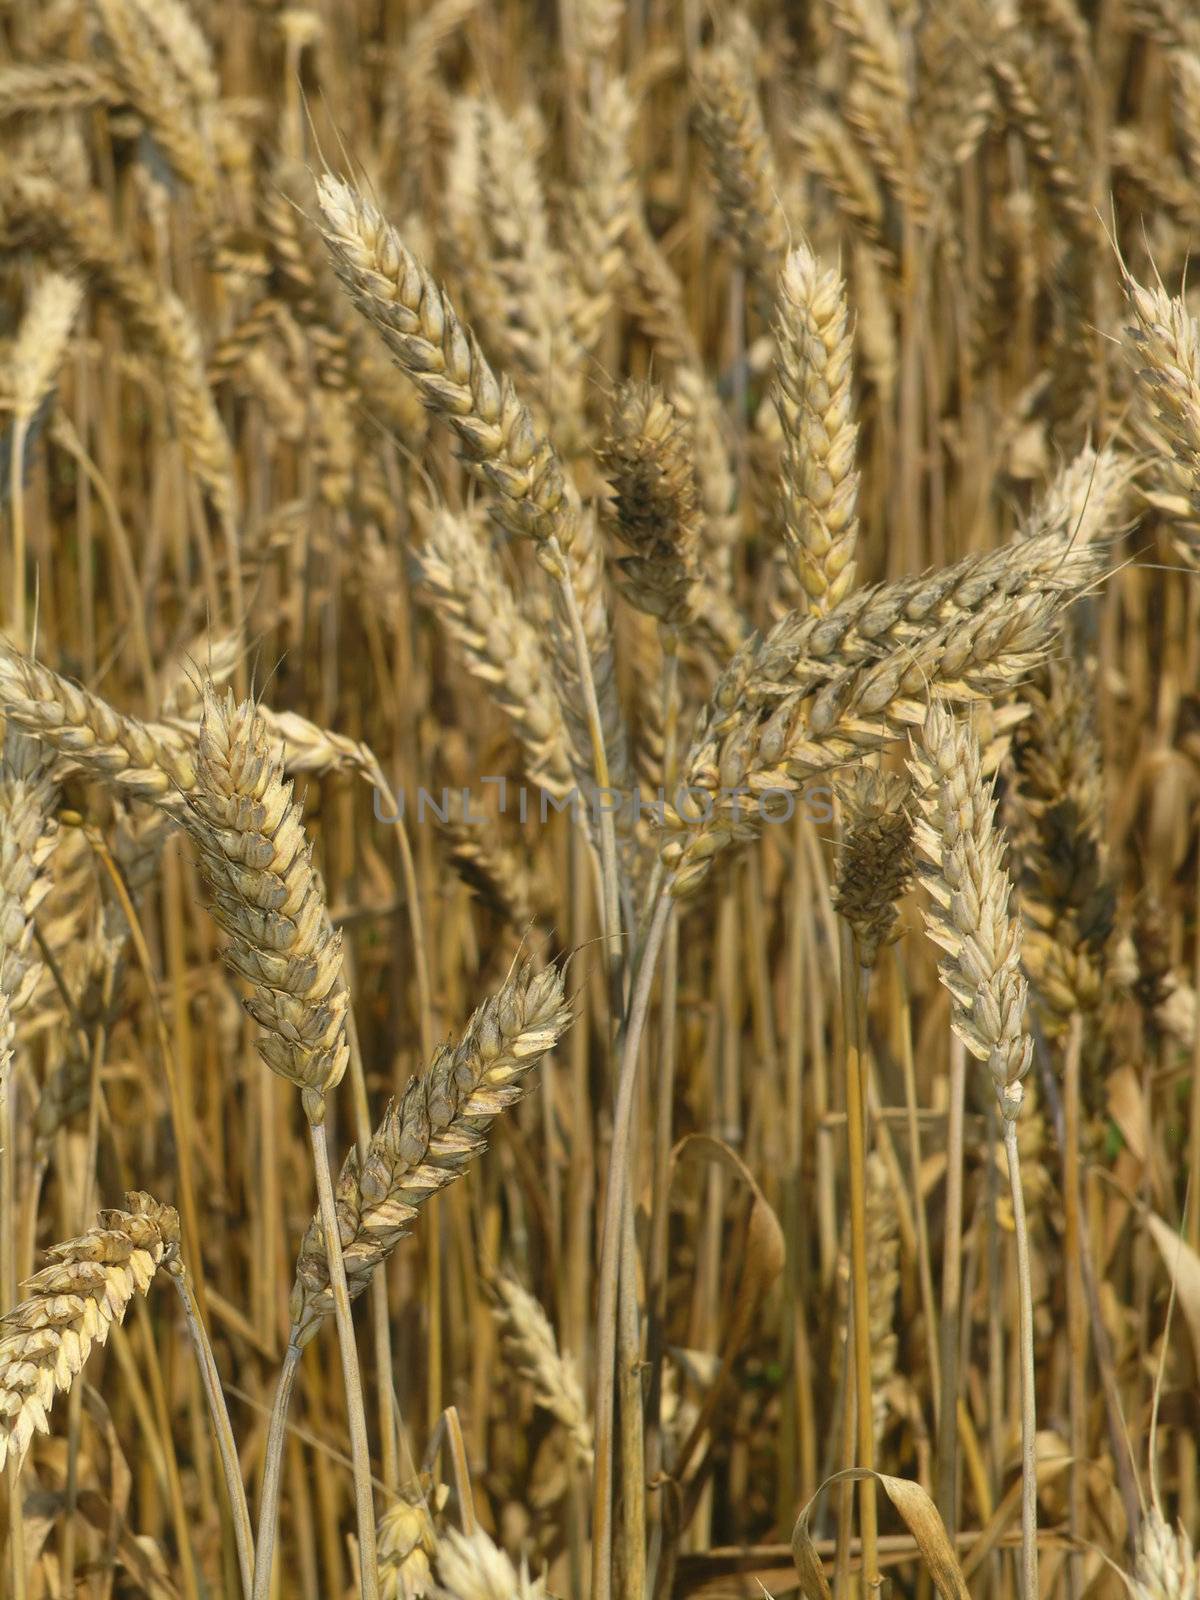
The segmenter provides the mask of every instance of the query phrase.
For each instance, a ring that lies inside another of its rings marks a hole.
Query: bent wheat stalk
[[[342,971],[341,936],[332,928],[312,864],[301,815],[254,705],[218,699],[211,685],[206,685],[194,788],[183,818],[199,849],[201,870],[212,896],[214,916],[227,936],[226,964],[251,987],[245,1006],[263,1030],[258,1049],[269,1068],[299,1088],[310,1133],[341,1357],[353,1459],[362,1593],[369,1600],[378,1596],[373,1497],[363,1395],[336,1216],[324,1124],[326,1095],[340,1082],[350,1058],[345,1026],[349,995]]]
[[[917,844],[927,866],[923,877],[934,904],[925,913],[927,932],[946,954],[939,964],[939,976],[952,997],[952,1027],[970,1054],[987,1064],[1003,1117],[1015,1229],[1020,1313],[1022,1449],[1022,1584],[1024,1600],[1038,1600],[1036,1436],[1031,1282],[1027,1230],[1015,1124],[1024,1098],[1024,1080],[1032,1060],[1032,1041],[1023,1024],[1028,989],[1021,971],[1021,922],[1009,912],[1013,886],[1003,865],[1004,841],[994,822],[994,796],[983,780],[981,751],[973,731],[936,703],[928,712],[911,765],[924,816],[917,829]]]
[[[450,299],[368,198],[327,173],[317,181],[322,233],[336,272],[352,302],[383,338],[395,361],[416,386],[423,403],[458,435],[467,469],[493,491],[496,518],[512,535],[533,540],[539,561],[553,580],[585,710],[596,784],[602,793],[610,788],[615,757],[619,777],[621,716],[612,670],[602,598],[587,574],[590,543],[558,458],[506,376],[494,373],[470,328],[461,321]],[[613,999],[619,994],[621,893],[613,818],[608,806],[600,806],[598,827]],[[568,717],[572,709],[569,696],[562,704]],[[571,558],[578,535],[581,548]]]
[[[553,967],[537,974],[528,960],[515,967],[503,987],[476,1009],[456,1047],[442,1046],[427,1069],[411,1082],[402,1099],[389,1105],[362,1158],[353,1149],[344,1162],[337,1186],[336,1260],[321,1217],[314,1217],[301,1244],[291,1302],[292,1323],[285,1362],[274,1401],[259,1522],[255,1600],[268,1596],[277,1513],[280,1463],[292,1382],[300,1354],[337,1303],[336,1267],[342,1264],[350,1298],[363,1293],[399,1241],[410,1231],[425,1200],[461,1175],[485,1146],[487,1130],[498,1115],[527,1092],[529,1071],[554,1047],[572,1019],[561,970]]]

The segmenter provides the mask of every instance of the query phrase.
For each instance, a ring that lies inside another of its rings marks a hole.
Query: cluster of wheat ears
[[[909,1594],[946,1600],[1200,1600],[1200,335],[1185,267],[1200,234],[1200,14],[1184,0],[91,0],[0,1],[0,1592],[13,1600],[514,1600]]]

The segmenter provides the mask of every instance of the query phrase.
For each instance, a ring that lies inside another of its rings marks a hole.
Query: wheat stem
[[[1021,1505],[1022,1511],[1022,1600],[1038,1600],[1039,1592],[1037,1539],[1037,1433],[1033,1323],[1033,1298],[1027,1222],[1021,1176],[1016,1123],[1015,1119],[1005,1118],[1004,1138],[1010,1181],[1016,1250],[1019,1301],[1020,1359],[1020,1389],[1022,1453]]]
[[[220,1457],[233,1521],[243,1596],[248,1600],[252,1593],[254,1569],[253,1535],[238,1456],[219,1374],[188,1271],[182,1261],[177,1257],[167,1263],[167,1271],[173,1280],[183,1306],[187,1328],[195,1351]]]
[[[611,1600],[612,1558],[613,1433],[618,1283],[621,1252],[622,1212],[630,1179],[629,1152],[639,1051],[647,1017],[658,956],[673,906],[669,894],[660,895],[651,918],[634,980],[628,1014],[617,1040],[618,1075],[599,1267],[595,1356],[596,1393],[594,1407],[595,1455],[591,1600]]]
[[[623,987],[621,927],[621,894],[613,814],[607,802],[610,779],[600,710],[583,623],[574,587],[566,570],[565,559],[555,535],[548,540],[549,550],[562,567],[559,590],[569,623],[585,706],[596,781],[599,791],[597,807],[603,895],[603,922],[608,954],[610,997],[614,1018],[622,1014]]]
[[[350,1435],[359,1541],[359,1563],[362,1600],[379,1600],[374,1507],[364,1401],[329,1160],[325,1123],[310,1118],[309,1124],[332,1297],[347,1404],[347,1421]]]
[[[284,1446],[286,1441],[288,1411],[302,1350],[298,1344],[289,1341],[279,1373],[272,1407],[265,1453],[257,1535],[257,1546],[253,1580],[252,1600],[270,1600],[274,1548],[277,1534],[279,1498],[281,1484]]]
[[[874,1410],[872,1396],[870,1306],[867,1246],[866,1181],[867,1116],[865,1076],[866,1000],[870,969],[861,967],[856,957],[854,933],[848,923],[843,921],[841,931],[843,1022],[845,1035],[846,1102],[849,1172],[853,1350],[854,1379],[856,1398],[857,1458],[855,1465],[872,1471],[874,1467]],[[867,1478],[860,1484],[860,1514],[864,1581],[868,1589],[878,1589],[877,1508],[874,1479]]]

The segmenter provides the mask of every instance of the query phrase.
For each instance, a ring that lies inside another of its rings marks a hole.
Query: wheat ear
[[[562,613],[560,659],[573,661],[597,786],[626,783],[627,771],[598,556],[588,530],[571,553],[580,520],[557,456],[517,396],[509,378],[494,374],[470,329],[461,322],[449,298],[368,199],[329,173],[317,183],[323,234],[336,271],[352,301],[378,331],[398,364],[414,382],[427,408],[447,422],[459,438],[468,467],[495,491],[497,519],[513,534],[533,538],[541,564],[555,579]],[[606,806],[598,817],[606,926],[613,991],[619,982],[620,878],[612,813]],[[564,711],[571,716],[575,696],[563,697]]]
[[[572,784],[572,763],[561,708],[550,684],[545,653],[536,632],[521,611],[485,535],[474,518],[440,508],[429,516],[424,542],[414,555],[418,576],[431,607],[459,649],[470,673],[486,684],[494,700],[510,720],[523,749],[530,777],[555,795],[565,794]]]
[[[1122,282],[1133,319],[1125,331],[1139,359],[1137,378],[1141,397],[1150,411],[1143,428],[1155,450],[1155,464],[1164,496],[1164,508],[1190,520],[1200,514],[1200,327],[1181,296],[1171,297],[1160,284],[1146,289],[1125,269]]]
[[[1131,1577],[1125,1576],[1126,1587],[1133,1600],[1194,1600],[1200,1593],[1200,1575],[1191,1540],[1183,1526],[1173,1529],[1166,1521],[1155,1498],[1138,1526],[1135,1567]]]
[[[517,1373],[531,1385],[536,1402],[551,1413],[565,1429],[580,1464],[590,1467],[593,1454],[592,1432],[579,1379],[573,1362],[559,1351],[554,1331],[539,1301],[510,1274],[502,1272],[488,1281],[504,1351]]]
[[[634,606],[675,629],[687,623],[693,614],[699,513],[688,435],[663,392],[653,385],[630,382],[619,387],[611,409],[608,432],[601,451],[601,463],[611,491],[610,523],[614,532],[635,554],[617,559],[624,593]]]
[[[280,1467],[292,1386],[300,1353],[337,1305],[331,1260],[341,1267],[350,1296],[360,1295],[415,1220],[423,1201],[459,1176],[484,1146],[491,1121],[526,1092],[528,1071],[555,1045],[571,1019],[560,969],[550,968],[538,974],[527,960],[513,970],[503,988],[476,1009],[457,1047],[442,1046],[425,1072],[413,1080],[400,1101],[390,1103],[363,1156],[353,1149],[347,1157],[337,1183],[335,1254],[330,1251],[331,1232],[321,1215],[314,1217],[301,1244],[290,1304],[292,1323],[285,1360],[273,1403],[260,1507],[254,1600],[265,1600],[269,1592],[280,1483]]]
[[[177,77],[166,67],[161,53],[149,36],[140,9],[128,0],[94,0],[106,43],[112,55],[115,73],[176,176],[191,187],[202,215],[207,220],[214,208],[216,168],[192,110],[181,92]]]
[[[474,1012],[457,1046],[442,1046],[430,1065],[386,1111],[362,1158],[354,1150],[348,1155],[337,1185],[340,1237],[351,1296],[361,1294],[386,1258],[411,1228],[425,1199],[459,1177],[485,1146],[487,1132],[497,1116],[527,1093],[529,1071],[554,1047],[572,1019],[560,968],[536,972],[527,960],[513,969],[505,985]],[[327,1253],[321,1229],[315,1217],[301,1245],[291,1303],[294,1343],[307,1343],[331,1308]]]
[[[420,1600],[432,1592],[432,1560],[439,1546],[429,1513],[423,1500],[403,1497],[380,1516],[377,1526],[377,1543],[379,1560],[380,1600]]]
[[[777,351],[774,396],[783,434],[781,474],[785,552],[814,612],[826,613],[844,597],[853,584],[858,526],[856,510],[859,477],[855,464],[857,437],[852,394],[852,340],[843,281],[835,270],[822,268],[811,250],[804,244],[789,253],[779,280],[775,334]]]
[[[13,1036],[13,1019],[30,999],[41,969],[41,960],[34,955],[34,914],[51,887],[46,868],[57,832],[52,815],[58,793],[35,744],[11,726],[5,730],[0,767],[0,1098],[4,1094]],[[8,1147],[0,1155],[5,1164],[12,1158]]]
[[[531,1578],[525,1565],[518,1571],[508,1557],[478,1525],[470,1535],[451,1529],[439,1540],[436,1563],[439,1585],[434,1592],[442,1600],[546,1600],[544,1580]]]
[[[309,1125],[328,1256],[351,1438],[360,1547],[360,1573],[364,1595],[377,1600],[373,1498],[361,1381],[337,1228],[324,1125],[326,1096],[342,1078],[350,1054],[345,1029],[349,996],[342,969],[340,936],[331,927],[297,805],[253,703],[219,699],[211,685],[206,683],[194,787],[183,819],[198,847],[202,872],[212,896],[214,915],[227,937],[226,962],[251,988],[245,1006],[263,1030],[258,1049],[270,1069],[299,1087]],[[271,1548],[260,1545],[255,1577],[265,1561],[269,1577]]]
[[[0,119],[59,113],[118,102],[122,95],[110,76],[87,63],[63,59],[9,64],[0,71]]]
[[[397,363],[414,382],[426,406],[457,433],[470,469],[496,492],[498,517],[512,534],[533,538],[543,559],[561,573],[561,564],[546,548],[553,538],[564,548],[570,543],[574,520],[560,464],[549,443],[538,435],[530,415],[506,377],[497,377],[484,357],[472,332],[460,321],[448,297],[371,202],[346,183],[327,173],[317,181],[323,234],[336,271],[352,301],[379,332]]]
[[[779,198],[782,187],[757,94],[753,66],[760,44],[745,15],[734,13],[725,38],[708,50],[698,66],[696,82],[699,131],[711,155],[722,222],[734,239],[753,279],[765,315],[769,315],[774,278],[787,246],[788,222]]]
[[[982,776],[982,759],[975,733],[936,703],[928,711],[911,768],[924,815],[917,829],[918,846],[928,865],[924,877],[933,904],[924,917],[931,939],[946,952],[938,972],[951,997],[953,1029],[969,1052],[987,1065],[1004,1121],[1016,1240],[1020,1311],[1022,1450],[1022,1583],[1024,1600],[1038,1600],[1035,1372],[1033,1357],[1033,1303],[1025,1212],[1016,1126],[1032,1055],[1032,1040],[1023,1023],[1028,989],[1021,971],[1021,923],[1009,910],[1013,887],[1003,864],[1004,842],[994,823],[994,799]]]
[[[1025,925],[1024,960],[1049,1034],[1063,1034],[1074,1011],[1087,1018],[1103,1007],[1107,952],[1115,918],[1115,892],[1108,874],[1104,847],[1103,796],[1099,745],[1092,720],[1088,676],[1078,662],[1064,667],[1051,662],[1042,680],[1023,693],[1031,714],[1015,732],[1012,762],[1017,780],[1016,834],[1020,864],[1018,887]]]
[[[57,1391],[69,1391],[95,1345],[104,1345],[114,1322],[121,1322],[134,1293],[146,1294],[158,1269],[179,1251],[179,1215],[141,1192],[126,1196],[127,1210],[101,1211],[97,1227],[48,1251],[49,1263],[25,1283],[26,1298],[6,1314],[0,1336],[0,1469],[8,1462],[21,1466],[34,1431],[48,1432],[47,1415]]]
[[[19,328],[12,352],[12,403],[14,419],[11,437],[12,553],[12,625],[18,641],[24,642],[26,626],[26,537],[24,511],[25,447],[31,425],[53,385],[82,301],[82,289],[75,279],[49,272],[38,281]]]

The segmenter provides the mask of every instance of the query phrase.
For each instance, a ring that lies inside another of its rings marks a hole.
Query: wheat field
[[[801,1594],[804,1600],[1200,1600],[1200,302],[1187,268],[1200,238],[1200,13],[1184,0],[0,0],[0,1594],[10,1600],[713,1600]]]

